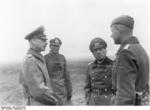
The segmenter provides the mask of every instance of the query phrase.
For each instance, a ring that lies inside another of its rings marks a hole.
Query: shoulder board
[[[28,53],[27,58],[32,58],[33,57],[30,53],[29,55]]]
[[[130,45],[128,43],[124,48],[124,49],[128,49]]]
[[[33,58],[34,57],[30,54],[28,54],[24,57],[23,61],[25,61],[25,60]]]
[[[90,65],[95,62],[91,62],[87,64]]]
[[[25,58],[26,59],[30,59],[35,60],[34,56],[31,54],[27,54]]]

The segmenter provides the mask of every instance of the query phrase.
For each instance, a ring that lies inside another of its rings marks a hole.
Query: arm
[[[90,97],[91,91],[91,81],[89,73],[89,66],[86,73],[85,86],[84,88],[85,92],[85,98],[87,102],[87,105]]]
[[[67,71],[67,67],[65,57],[64,59],[65,63],[64,66],[64,70],[66,81],[67,89],[68,95],[67,93],[68,97],[67,95],[68,99],[69,100],[70,100],[72,96],[72,84],[70,78],[69,72]]]
[[[120,54],[119,58],[118,59],[118,64],[116,68],[117,68],[117,89],[115,103],[117,105],[132,105],[134,104],[135,94],[135,85],[136,75],[136,71],[135,58],[133,53],[127,50],[123,50]]]

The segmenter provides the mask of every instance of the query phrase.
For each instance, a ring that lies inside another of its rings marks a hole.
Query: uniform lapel
[[[38,66],[41,71],[43,74],[45,81],[46,84],[49,88],[50,86],[50,81],[47,69],[44,57],[42,56],[43,55],[37,52],[33,49],[29,49],[28,54],[31,54],[35,57],[41,62],[37,64],[39,65]]]

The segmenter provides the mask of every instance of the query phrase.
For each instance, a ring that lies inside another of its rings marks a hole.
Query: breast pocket
[[[60,63],[55,63],[52,68],[53,73],[54,72],[63,71],[63,65]]]

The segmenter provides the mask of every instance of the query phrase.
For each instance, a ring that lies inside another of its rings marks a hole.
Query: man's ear
[[[49,46],[50,50],[52,46],[50,44]]]

